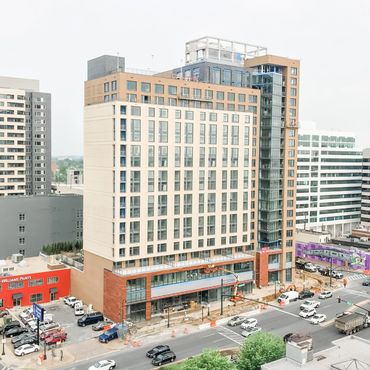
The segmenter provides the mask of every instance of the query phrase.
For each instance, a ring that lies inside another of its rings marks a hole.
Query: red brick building
[[[70,269],[63,264],[59,263],[51,263],[45,260],[41,257],[33,257],[25,259],[19,263],[14,263],[10,261],[6,261],[0,268],[2,272],[2,276],[0,276],[0,309],[6,309],[18,306],[28,306],[34,303],[45,303],[57,300],[61,297],[68,295],[70,291]]]

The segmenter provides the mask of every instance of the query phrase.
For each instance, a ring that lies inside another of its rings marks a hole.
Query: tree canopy
[[[270,333],[258,333],[245,340],[238,355],[237,362],[237,370],[259,370],[263,364],[277,360],[285,356],[285,346],[284,342],[281,338]]]

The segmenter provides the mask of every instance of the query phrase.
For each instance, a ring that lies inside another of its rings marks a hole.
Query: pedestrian
[[[344,278],[343,281],[344,288],[346,288],[348,282],[346,278]]]
[[[61,350],[60,353],[60,361],[64,360],[63,359],[63,350]]]

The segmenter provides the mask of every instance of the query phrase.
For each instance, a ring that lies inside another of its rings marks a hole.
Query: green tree
[[[284,342],[281,338],[270,333],[258,333],[245,340],[240,350],[237,361],[237,370],[259,370],[263,364],[277,360],[285,356],[285,346]]]
[[[216,370],[214,369],[221,370],[234,370],[235,366],[225,357],[221,356],[219,352],[215,350],[205,350],[201,355],[191,358],[185,361],[182,365],[181,370]]]

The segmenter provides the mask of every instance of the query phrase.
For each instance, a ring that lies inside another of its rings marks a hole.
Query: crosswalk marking
[[[237,333],[232,330],[222,326],[217,329],[217,332],[221,335],[232,341],[237,344],[241,346],[244,341],[244,338],[239,334]]]
[[[351,281],[360,280],[366,278],[367,276],[363,274],[349,274],[344,277],[349,281]]]

